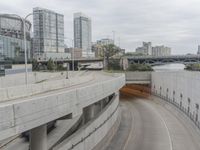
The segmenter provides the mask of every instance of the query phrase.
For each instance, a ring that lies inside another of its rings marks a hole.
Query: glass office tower
[[[79,12],[80,13],[75,13],[74,16],[74,44],[75,48],[81,48],[82,50],[82,56],[85,57],[91,57],[92,53],[91,48],[91,19],[85,15]]]
[[[23,25],[22,21],[18,16],[12,15],[7,14],[9,15],[0,14],[0,59],[9,59],[22,62],[24,61],[24,44]],[[30,58],[30,47],[31,49],[30,42],[30,35],[31,23],[28,21],[26,21],[26,33],[27,51],[27,55],[29,60]]]
[[[64,16],[53,11],[37,7],[33,9],[33,17],[34,35],[34,39],[33,44],[34,42],[33,50],[34,48],[34,54],[39,55],[45,53],[51,53],[51,55],[54,53],[64,53]]]

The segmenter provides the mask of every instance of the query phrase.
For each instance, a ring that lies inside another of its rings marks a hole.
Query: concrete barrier
[[[66,76],[66,72],[63,73],[63,74],[60,72],[56,72],[52,73],[48,72],[29,72],[28,75],[28,80],[29,84],[32,84],[46,80],[57,79],[64,79]],[[20,73],[20,74],[9,75],[2,77],[0,77],[0,88],[6,88],[14,86],[24,85],[25,83],[25,75],[24,73]]]
[[[85,150],[91,150],[106,136],[109,131],[113,126],[118,119],[119,115],[119,111],[118,106],[119,102],[119,98],[120,97],[116,96],[109,106],[107,106],[105,110],[96,118],[90,121],[90,122],[80,129],[74,134],[60,144],[56,146],[53,150],[76,150],[80,149]]]
[[[151,72],[147,72],[145,71],[143,72],[125,72],[126,79],[126,83],[145,84],[149,84],[151,80]]]
[[[0,88],[0,102],[1,102],[14,99],[21,98],[34,95],[37,94],[43,93],[45,92],[67,87],[72,86],[79,84],[81,84],[85,82],[87,82],[93,79],[94,77],[91,75],[87,75],[89,76],[85,76],[68,79],[54,80],[46,82],[44,82],[36,84],[29,84],[28,86],[24,85],[11,87],[7,88]]]
[[[180,71],[178,72],[153,72],[152,75],[152,93],[171,103],[178,108],[190,118],[198,127],[200,129],[200,100],[199,101],[200,95],[200,91],[199,93],[200,87],[200,72]]]
[[[46,93],[46,95],[40,96],[36,96],[24,98],[17,101],[11,101],[8,103],[1,103],[0,108],[0,112],[3,111],[3,112],[10,111],[7,113],[1,113],[0,120],[0,140],[2,140],[12,136],[23,132],[39,126],[69,114],[72,114],[72,118],[82,114],[82,109],[83,111],[84,106],[93,104],[113,93],[117,92],[125,83],[125,75],[120,75],[120,76],[107,79],[97,83],[91,83],[86,87],[75,87],[67,90],[59,91],[51,93]],[[84,88],[88,88],[85,91]],[[8,107],[8,110],[4,109]],[[102,93],[101,95],[98,93]],[[110,89],[106,88],[109,87]],[[80,92],[84,91],[86,92]]]

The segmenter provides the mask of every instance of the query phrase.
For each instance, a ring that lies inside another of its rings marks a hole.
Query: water
[[[185,65],[183,64],[167,64],[165,65],[155,66],[152,68],[156,71],[183,71],[185,67]]]

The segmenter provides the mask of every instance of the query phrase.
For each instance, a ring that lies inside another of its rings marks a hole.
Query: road
[[[107,150],[200,150],[200,134],[196,133],[194,128],[190,128],[190,122],[186,122],[180,118],[174,115],[175,111],[173,112],[163,106],[162,102],[138,98],[127,97],[122,100],[121,104],[122,112],[122,118],[120,126],[118,131],[107,148]]]

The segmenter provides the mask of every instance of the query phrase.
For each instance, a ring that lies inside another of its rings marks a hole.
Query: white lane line
[[[167,131],[167,133],[169,138],[170,150],[173,150],[173,145],[171,135],[170,136],[169,128],[168,128],[166,123],[162,116],[158,113],[159,118],[161,119]]]
[[[133,133],[134,125],[133,127],[134,117],[132,110],[130,108],[128,109],[132,112],[130,112],[132,120],[131,121],[131,129],[129,133],[128,138],[127,138],[125,143],[123,147],[123,150],[126,150],[127,147]],[[129,106],[128,105],[128,107],[129,107]]]

